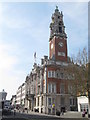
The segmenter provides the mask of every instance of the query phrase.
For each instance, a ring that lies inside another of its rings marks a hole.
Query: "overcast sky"
[[[3,2],[5,3],[0,3],[0,90],[1,92],[3,88],[8,94],[7,99],[10,99],[13,94],[16,94],[16,91],[20,85],[24,82],[26,77],[30,72],[32,68],[34,62],[34,58],[33,56],[36,51],[37,57],[37,61],[38,65],[40,63],[40,59],[45,55],[49,55],[49,38],[50,34],[49,27],[51,21],[51,17],[54,12],[56,5],[58,5],[59,11],[63,11],[64,19],[64,24],[66,28],[65,28],[68,38],[67,37],[68,49],[68,55],[71,56],[79,51],[80,48],[82,50],[83,48],[88,46],[88,4],[87,2],[67,3],[63,2],[59,3],[50,3],[33,2],[35,3],[27,2],[29,3],[23,2],[15,2],[11,3],[9,2],[7,3]]]

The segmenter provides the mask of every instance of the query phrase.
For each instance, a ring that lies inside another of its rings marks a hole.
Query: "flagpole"
[[[34,61],[36,64],[36,51],[34,54]]]

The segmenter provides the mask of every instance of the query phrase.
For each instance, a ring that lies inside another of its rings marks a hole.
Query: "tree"
[[[86,95],[87,97],[88,93],[87,83],[88,79],[88,58],[87,60],[88,56],[87,58],[87,52],[86,48],[83,48],[82,52],[80,49],[76,57],[72,58],[71,57],[72,64],[73,62],[72,66],[72,70],[74,74],[74,80],[75,78],[74,87],[76,88],[74,88],[76,92],[77,97],[78,96],[82,95]]]
[[[74,76],[75,82],[74,80],[73,86],[75,87],[74,90],[76,90],[74,96],[76,93],[76,96],[84,95],[88,97],[89,105],[89,109],[88,114],[90,118],[90,58],[88,58],[87,49],[85,48],[83,48],[82,52],[80,49],[76,57],[73,55],[72,59],[71,57],[72,64],[73,62],[72,68],[73,74],[74,72]]]

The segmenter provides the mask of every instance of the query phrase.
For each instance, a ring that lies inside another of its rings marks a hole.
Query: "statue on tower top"
[[[56,6],[55,12],[58,11],[59,11],[58,8],[58,6]]]

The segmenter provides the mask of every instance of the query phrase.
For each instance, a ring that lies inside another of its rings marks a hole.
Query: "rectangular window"
[[[61,78],[63,78],[63,73],[60,73]]]
[[[55,77],[55,70],[54,72],[54,79]]]
[[[48,93],[51,93],[51,84],[49,82],[48,87]]]
[[[75,102],[74,98],[73,97],[73,106]]]
[[[64,105],[65,103],[65,98],[63,97],[61,97],[61,105]]]
[[[56,93],[56,84],[52,84],[52,93]]]
[[[43,95],[42,97],[42,106],[43,104]]]
[[[63,83],[61,83],[60,88],[60,93],[63,94],[65,93],[65,87]]]
[[[70,105],[75,105],[75,99],[74,98],[70,98]]]
[[[48,71],[48,77],[50,78],[52,78],[50,77],[55,78],[55,71]]]
[[[54,77],[54,71],[52,71],[52,77]]]
[[[48,76],[50,79],[51,75],[51,71],[48,71]]]
[[[48,98],[48,105],[51,105],[51,98]]]
[[[70,97],[70,105],[72,105],[72,99]]]
[[[55,98],[52,98],[52,104],[55,104]]]
[[[33,85],[31,85],[31,94],[33,94]]]
[[[72,94],[74,87],[73,90],[71,85],[70,85],[68,85],[68,93]]]
[[[54,84],[54,93],[56,93],[56,84]]]
[[[59,32],[62,33],[62,27],[59,27]]]
[[[52,93],[54,93],[54,84],[52,84]]]

